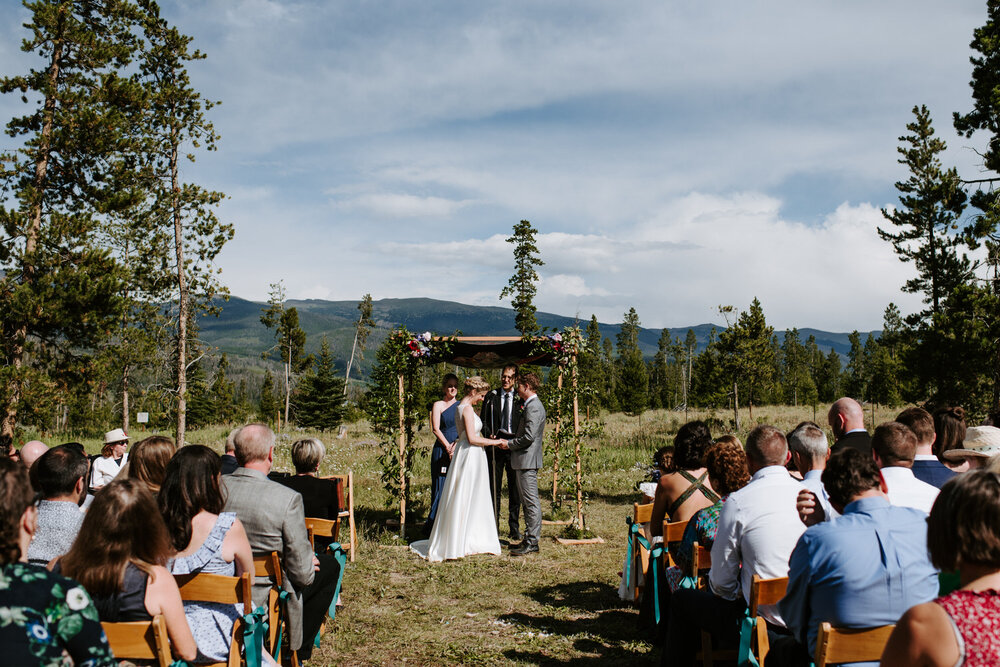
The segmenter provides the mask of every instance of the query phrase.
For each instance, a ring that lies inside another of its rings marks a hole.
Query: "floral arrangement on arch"
[[[448,355],[452,347],[454,337],[434,336],[430,331],[415,335],[403,328],[399,328],[390,333],[398,364],[405,365],[432,363]]]

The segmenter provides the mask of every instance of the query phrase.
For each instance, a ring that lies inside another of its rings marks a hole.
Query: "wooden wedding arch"
[[[553,465],[552,496],[554,503],[558,494],[560,437],[564,432],[563,399],[564,377],[568,371],[572,401],[572,418],[575,465],[576,514],[575,521],[578,528],[584,528],[582,482],[578,371],[577,359],[582,341],[579,329],[574,327],[552,335],[531,337],[489,336],[466,336],[448,337],[423,334],[405,342],[423,365],[445,362],[468,368],[501,368],[508,364],[554,366],[558,371],[556,388],[559,395],[553,434],[556,444]],[[410,444],[407,440],[406,415],[409,407],[406,403],[405,373],[398,372],[399,421],[397,446],[400,465],[399,480],[400,538],[405,540],[407,467],[407,450]]]

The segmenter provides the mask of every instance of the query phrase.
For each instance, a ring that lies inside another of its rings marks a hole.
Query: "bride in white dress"
[[[489,389],[489,384],[478,375],[465,380],[464,396],[456,412],[456,425],[459,437],[439,502],[438,512],[429,540],[414,541],[409,547],[423,558],[434,562],[458,558],[477,553],[500,555],[501,551],[490,494],[485,446],[500,445],[503,441],[481,437],[482,422],[473,407],[480,403]]]

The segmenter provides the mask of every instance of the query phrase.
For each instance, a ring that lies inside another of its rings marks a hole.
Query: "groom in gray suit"
[[[516,435],[509,440],[505,441],[502,447],[511,451],[510,464],[515,473],[517,486],[525,516],[526,529],[523,543],[510,548],[510,556],[519,556],[538,552],[541,527],[541,513],[537,481],[538,470],[542,467],[543,448],[542,443],[546,415],[545,410],[536,394],[540,386],[540,379],[533,373],[526,373],[517,378],[517,391],[523,402],[521,416]]]

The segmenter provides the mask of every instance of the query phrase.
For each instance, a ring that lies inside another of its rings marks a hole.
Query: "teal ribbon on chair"
[[[242,617],[244,642],[245,658],[247,667],[260,667],[263,663],[263,645],[264,637],[268,630],[266,610],[261,606],[254,611]]]
[[[750,616],[748,608],[741,623],[739,647],[737,657],[737,667],[760,667],[758,662],[752,651],[752,638],[754,634],[756,618]]]
[[[631,576],[634,563],[633,560],[633,538],[636,536],[642,545],[649,549],[649,544],[641,533],[641,526],[635,523],[631,517],[625,518],[628,526],[627,543],[627,552],[625,574],[625,588],[631,589]]]
[[[190,663],[184,660],[178,659],[169,664],[169,667],[193,667]]]
[[[659,626],[661,613],[660,610],[660,598],[659,591],[660,587],[659,572],[662,568],[663,555],[665,551],[664,547],[662,543],[650,549],[650,559],[652,564],[653,580],[652,593],[654,597],[654,621]],[[640,543],[645,542],[645,538],[640,538]],[[646,542],[647,547],[648,549],[648,542]]]
[[[336,607],[340,592],[347,561],[347,554],[339,542],[333,542],[328,546],[328,550],[333,556],[339,567],[339,571],[334,590],[334,594],[328,610],[328,614],[331,620],[335,620],[336,611]],[[320,635],[318,631],[312,643],[316,649],[320,647]]]
[[[289,592],[285,590],[280,590],[278,597],[279,612],[278,629],[275,644],[271,649],[277,661],[280,655],[283,633],[284,628],[288,621],[287,608],[287,603],[290,596]]]

